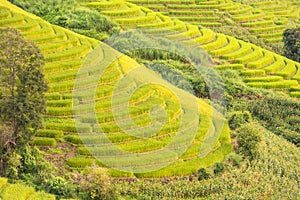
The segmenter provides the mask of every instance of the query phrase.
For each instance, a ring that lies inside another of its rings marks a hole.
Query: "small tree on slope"
[[[284,34],[283,42],[284,40],[284,55],[289,58],[295,61],[300,62],[300,27],[297,28],[285,30],[283,36]]]
[[[42,72],[42,67],[44,64],[44,58],[37,46],[32,42],[24,39],[20,33],[14,29],[0,29],[0,135],[0,175],[4,175],[11,156],[26,146],[32,139],[37,129],[41,126],[42,118],[42,114],[45,113],[45,100],[44,93],[47,89],[47,86],[44,80],[44,76]]]

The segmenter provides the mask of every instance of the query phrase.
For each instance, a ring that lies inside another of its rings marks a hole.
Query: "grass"
[[[26,186],[22,184],[10,184],[4,188],[1,192],[0,197],[4,200],[23,200],[27,199],[35,192],[33,188]]]
[[[55,139],[53,138],[37,137],[35,137],[32,143],[33,145],[38,146],[50,146],[54,147],[57,146],[57,143]]]
[[[21,184],[11,184],[7,183],[7,179],[5,178],[0,177],[0,189],[3,188],[0,191],[0,199],[7,200],[54,200],[57,198],[52,194],[49,194],[42,191],[35,192],[34,188]]]

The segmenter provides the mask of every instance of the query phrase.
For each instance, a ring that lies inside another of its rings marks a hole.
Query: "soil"
[[[45,157],[46,160],[54,165],[57,169],[59,174],[63,174],[70,170],[66,169],[66,165],[67,167],[66,160],[71,157],[75,157],[77,154],[78,147],[68,143],[60,143],[62,142],[58,143],[57,147],[45,147],[39,148],[46,153],[44,157]],[[54,153],[50,151],[52,150],[60,150],[60,152],[58,153]]]

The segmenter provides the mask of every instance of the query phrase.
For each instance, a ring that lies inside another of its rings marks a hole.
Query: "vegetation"
[[[61,0],[39,1],[11,0],[10,2],[24,9],[31,13],[33,13],[38,16],[53,24],[67,28],[76,32],[96,39],[101,40],[107,39],[108,36],[119,31],[119,29],[117,25],[104,16],[99,14],[99,13],[86,8],[81,7],[76,0],[66,0],[68,1]]]
[[[299,55],[300,43],[299,38],[300,32],[300,28],[296,28],[294,29],[289,29],[285,30],[284,34],[284,40],[283,38],[284,44],[284,55],[289,58],[298,62],[300,62],[300,53]]]
[[[34,1],[14,0],[10,1],[31,12],[40,16],[45,20],[26,12],[4,0],[0,0],[0,50],[0,111],[1,145],[1,174],[7,178],[0,178],[0,199],[118,199],[297,199],[299,195],[299,131],[300,63],[277,54],[282,52],[282,34],[284,29],[297,26],[300,11],[298,2],[292,0],[244,1],[146,0],[114,1],[70,0]],[[288,36],[287,43],[296,45],[297,33]],[[113,36],[119,29],[119,23],[124,31],[135,27],[139,31],[129,31]],[[3,138],[4,133],[11,133],[15,138]],[[93,39],[74,33],[70,30],[98,39]],[[48,82],[49,90],[47,91],[44,79]],[[108,39],[105,44],[97,40]],[[59,26],[54,26],[44,21],[48,21]],[[15,68],[21,71],[13,74]],[[294,32],[288,29],[285,34]],[[26,50],[17,50],[24,46]]]
[[[253,124],[248,124],[241,126],[237,131],[237,136],[238,152],[252,160],[258,156],[259,154],[259,145],[262,139],[260,138],[262,137],[259,129]]]
[[[142,198],[149,199],[153,198],[168,199],[180,198],[183,199],[220,199],[224,198],[233,199],[241,199],[245,198],[258,199],[281,199],[288,198],[297,199],[299,191],[298,183],[299,173],[299,153],[298,148],[293,145],[256,124],[245,124],[245,128],[251,126],[253,133],[261,135],[261,141],[257,148],[259,155],[250,162],[246,159],[242,160],[238,154],[232,154],[228,156],[228,160],[224,162],[225,170],[217,174],[212,173],[215,169],[213,166],[211,169],[201,170],[201,175],[206,174],[205,177],[209,174],[210,178],[205,180],[198,181],[197,176],[183,177],[172,177],[161,179],[149,179],[145,180],[127,179],[115,180],[113,182],[118,193],[127,198]]]
[[[161,78],[144,67],[140,68],[149,80],[161,82],[166,88],[156,84],[139,89],[133,95],[129,105],[130,111],[129,117],[133,117],[138,126],[146,130],[152,120],[147,116],[151,110],[152,105],[158,103],[163,106],[167,113],[167,123],[159,132],[149,139],[137,139],[133,137],[128,137],[116,124],[112,111],[112,103],[103,99],[109,100],[118,81],[122,76],[138,66],[136,62],[126,56],[122,56],[108,66],[98,84],[95,106],[97,119],[90,119],[85,117],[73,120],[73,112],[77,115],[88,106],[82,104],[86,90],[76,95],[82,95],[72,103],[76,108],[72,111],[70,100],[72,96],[72,90],[75,84],[71,81],[75,77],[87,53],[99,43],[94,40],[74,34],[58,27],[54,27],[40,20],[35,21],[30,16],[22,14],[16,15],[21,11],[6,3],[7,7],[11,9],[10,14],[2,21],[6,22],[16,16],[24,20],[18,24],[7,24],[13,27],[17,27],[28,37],[36,41],[38,45],[43,47],[46,63],[45,69],[47,80],[50,80],[48,93],[46,95],[48,102],[47,112],[43,119],[45,127],[44,131],[39,131],[38,136],[33,140],[32,144],[43,147],[59,146],[60,137],[56,137],[48,130],[63,131],[64,135],[73,134],[65,137],[65,141],[70,141],[81,145],[80,138],[73,135],[78,131],[87,135],[84,139],[86,145],[101,144],[102,138],[96,138],[89,135],[94,131],[99,131],[99,128],[90,123],[97,121],[101,123],[101,127],[110,139],[118,146],[131,152],[140,153],[151,151],[161,148],[168,144],[176,134],[181,113],[179,109],[178,99],[166,89],[174,87],[167,83],[163,82]],[[188,152],[169,169],[167,167],[154,173],[135,174],[135,176],[159,177],[193,173],[197,171],[199,164],[205,166],[212,165],[215,161],[215,155],[219,161],[231,150],[228,127],[222,116],[217,115],[211,118],[210,114],[212,107],[191,95],[176,89],[175,94],[179,95],[186,99],[192,99],[201,109],[194,111],[201,114],[201,128],[189,129],[197,131],[197,138]],[[82,154],[87,156],[87,163],[84,158],[76,159],[69,158],[67,163],[70,167],[91,164],[90,160],[95,156],[99,159],[106,154],[115,152],[99,148],[88,148],[91,153],[87,155],[82,147],[79,151],[74,153],[72,157]],[[100,48],[100,59],[110,59],[114,51],[102,43]],[[205,134],[210,129],[212,140],[206,139],[205,144],[202,148],[205,153],[201,159],[197,158],[198,150],[202,144]],[[193,125],[196,121],[189,117],[185,119],[189,123],[182,123],[187,127]],[[190,51],[190,58],[199,62],[198,53]],[[29,30],[24,29],[30,23],[38,23],[39,25]],[[173,54],[159,52],[158,56],[176,56]],[[124,129],[132,132],[134,126],[126,125]],[[160,165],[164,163],[165,156],[155,163]],[[117,118],[131,119],[121,113]],[[135,106],[144,101],[145,105],[139,107]],[[143,161],[151,164],[151,158]],[[42,34],[40,39],[36,37],[37,33]],[[152,98],[147,98],[152,94],[148,92],[153,90]],[[120,98],[118,103],[122,103],[124,97]],[[187,140],[177,140],[183,144]],[[140,85],[143,79],[137,80]],[[123,108],[124,104],[120,104],[119,108]],[[97,162],[101,167],[104,163]],[[106,52],[103,58],[101,52]],[[124,84],[121,89],[127,89]],[[89,57],[86,64],[90,64]],[[76,161],[83,164],[76,165]],[[45,47],[51,47],[50,51]],[[174,45],[174,52],[177,46]]]
[[[297,63],[263,48],[267,48],[278,53],[282,53],[282,43],[278,43],[282,38],[282,33],[286,26],[276,23],[276,18],[268,14],[264,15],[261,10],[247,10],[251,14],[237,13],[230,14],[234,20],[228,19],[224,20],[224,26],[220,30],[227,30],[226,34],[238,33],[238,35],[234,35],[237,39],[227,35],[216,33],[209,29],[194,25],[183,23],[177,19],[173,19],[169,17],[167,12],[162,13],[156,13],[146,8],[128,3],[124,1],[117,1],[119,5],[115,5],[110,7],[110,3],[104,2],[99,3],[95,2],[82,3],[82,5],[87,7],[92,8],[109,17],[114,21],[118,23],[125,29],[137,28],[142,30],[144,33],[153,35],[159,37],[163,34],[165,38],[175,41],[182,41],[183,44],[193,47],[201,47],[209,52],[212,56],[217,65],[240,64],[244,66],[245,70],[249,71],[261,69],[266,73],[260,73],[256,76],[262,75],[267,76],[271,74],[275,74],[283,77],[288,80],[283,82],[279,81],[274,81],[269,83],[261,82],[260,80],[253,82],[247,84],[251,87],[286,90],[300,83],[292,80],[297,80],[297,72],[298,70]],[[229,10],[234,7],[243,8],[241,4],[229,6],[232,2],[227,4],[222,1],[212,1],[209,5],[204,2],[191,2],[191,5],[181,5],[174,1],[165,3],[162,7],[167,7],[167,10],[172,9],[184,10],[195,9],[203,9],[207,10],[215,8],[223,9],[221,12],[228,12],[222,8],[227,5]],[[250,28],[245,31],[238,26],[234,27],[235,21]],[[133,16],[129,12],[133,6],[136,9],[141,11]],[[156,3],[152,1],[148,2],[140,2],[144,5],[163,4],[162,2]],[[264,28],[264,21],[272,22],[270,26]],[[258,20],[258,26],[251,24],[251,20]],[[109,13],[117,13],[122,13],[116,17],[112,17]],[[286,15],[285,23],[293,16]],[[257,37],[266,38],[266,40],[257,39]],[[252,44],[250,42],[260,45],[260,47]],[[229,18],[226,14],[224,14],[224,18]],[[199,18],[199,16],[192,16],[192,18]],[[108,13],[107,6],[111,9]],[[291,96],[298,96],[294,94],[290,93]],[[123,8],[119,12],[119,6]],[[153,16],[157,16],[154,20]]]
[[[20,160],[18,153],[22,152],[24,147],[31,141],[37,130],[40,126],[41,128],[42,116],[45,112],[45,102],[44,93],[47,89],[47,86],[44,80],[44,76],[42,72],[42,68],[44,64],[43,56],[37,46],[32,42],[24,39],[22,35],[17,30],[11,29],[0,29],[0,48],[4,50],[0,52],[0,62],[1,66],[0,71],[0,80],[1,87],[0,100],[1,110],[0,114],[1,132],[0,157],[1,164],[0,167],[0,174],[10,176],[14,178],[18,174],[10,167],[18,167],[18,160]]]

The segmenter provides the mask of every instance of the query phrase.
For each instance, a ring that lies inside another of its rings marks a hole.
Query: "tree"
[[[32,139],[37,129],[41,127],[42,115],[46,111],[45,106],[46,106],[44,94],[47,88],[42,71],[42,67],[44,64],[44,59],[38,47],[32,42],[24,39],[20,33],[14,29],[0,29],[0,114],[0,131],[1,135],[0,146],[0,174],[5,174],[10,156],[13,155],[26,146]]]
[[[297,28],[285,30],[283,36],[285,37],[283,38],[284,44],[284,55],[289,58],[295,61],[300,62],[300,27]]]
[[[246,124],[245,124],[238,129],[237,130],[237,134],[238,152],[240,153],[251,160],[256,159],[259,155],[259,147],[261,140],[262,142],[261,127],[254,123],[248,123]]]

